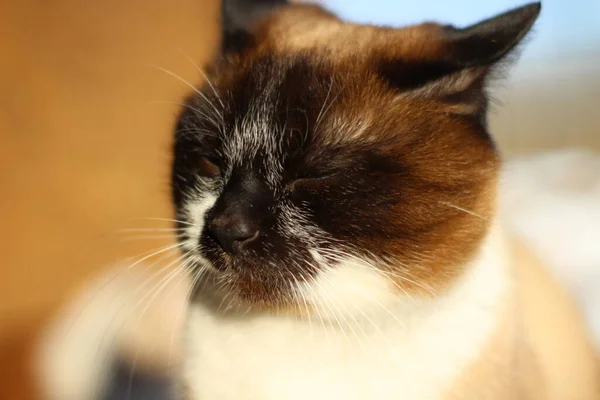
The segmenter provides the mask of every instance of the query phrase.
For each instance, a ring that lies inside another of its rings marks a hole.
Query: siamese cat
[[[504,234],[496,214],[496,197],[501,160],[487,127],[488,87],[534,24],[542,6],[532,3],[467,27],[431,23],[395,28],[347,23],[320,6],[276,0],[224,0],[222,9],[223,34],[218,56],[207,69],[207,83],[185,101],[175,132],[172,194],[181,233],[179,239],[197,282],[187,317],[181,387],[186,400],[424,399],[600,399],[599,370],[579,313],[563,291],[523,248]]]

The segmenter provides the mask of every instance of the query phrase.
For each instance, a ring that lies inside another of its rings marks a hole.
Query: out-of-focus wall
[[[0,236],[0,399],[27,399],[29,383],[24,372],[28,361],[25,356],[40,325],[70,292],[86,278],[104,268],[120,254],[132,254],[164,245],[169,240],[121,241],[116,231],[120,228],[169,226],[167,222],[141,223],[143,217],[170,218],[168,179],[170,138],[177,106],[168,102],[178,102],[191,89],[176,78],[153,67],[164,68],[193,83],[198,83],[201,77],[196,68],[181,52],[200,64],[207,59],[216,40],[218,16],[217,0],[113,0],[91,1],[59,0],[54,1],[2,0],[0,6]]]
[[[600,151],[600,120],[597,113],[600,108],[600,51],[596,53],[583,53],[557,61],[545,60],[525,60],[506,83],[498,85],[497,97],[500,101],[494,106],[490,121],[492,131],[504,152],[510,154],[569,147],[581,147]]]

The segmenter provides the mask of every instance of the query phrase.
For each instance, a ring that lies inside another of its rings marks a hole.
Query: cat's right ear
[[[253,25],[259,20],[267,16],[277,8],[288,5],[288,0],[222,0],[222,35],[221,50],[223,54],[242,51],[247,47],[252,44],[253,39],[252,32]]]

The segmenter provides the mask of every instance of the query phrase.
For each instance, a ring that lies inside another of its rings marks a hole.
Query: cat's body
[[[499,231],[489,237],[489,244],[470,266],[469,271],[450,292],[439,298],[399,297],[397,304],[386,302],[386,309],[368,317],[356,315],[356,321],[330,322],[323,326],[316,318],[312,321],[292,315],[265,315],[251,318],[241,317],[223,318],[215,315],[201,304],[192,305],[188,320],[185,373],[192,399],[384,399],[401,397],[408,399],[450,399],[453,387],[469,377],[464,374],[487,348],[507,316],[512,313],[509,260]],[[335,272],[339,280],[353,280],[356,272],[349,266]],[[370,296],[378,297],[382,295],[380,287],[375,287]],[[352,299],[338,296],[341,304],[352,304]],[[501,368],[496,375],[508,372]],[[336,276],[324,278],[333,281]],[[497,382],[489,382],[490,388]],[[504,355],[505,351],[492,358]]]
[[[470,271],[452,291],[440,299],[422,301],[415,298],[402,298],[393,316],[385,312],[361,328],[355,324],[342,330],[336,322],[324,326],[318,321],[278,313],[247,319],[247,315],[225,318],[214,315],[214,310],[199,303],[191,306],[185,335],[184,380],[186,399],[291,399],[426,399],[447,400],[470,399],[600,399],[600,377],[595,355],[577,307],[543,267],[521,246],[510,241],[498,228],[488,239],[488,246],[473,264]]]
[[[222,56],[209,68],[208,85],[188,100],[176,132],[172,190],[181,230],[180,242],[199,282],[188,316],[182,383],[188,400],[271,399],[594,399],[600,396],[599,372],[578,312],[545,272],[512,245],[503,233],[496,216],[496,193],[500,161],[486,126],[486,77],[528,32],[540,11],[537,3],[463,29],[430,23],[401,29],[346,24],[318,6],[290,5],[283,1],[224,1]]]

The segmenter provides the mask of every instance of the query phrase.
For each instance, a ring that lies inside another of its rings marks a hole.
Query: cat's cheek
[[[370,261],[352,256],[345,256],[326,268],[321,268],[314,278],[298,284],[299,295],[315,308],[325,318],[334,320],[340,314],[344,315],[348,313],[357,318],[376,312],[387,305],[398,302],[398,297],[393,285]],[[314,259],[319,260],[321,256],[313,254]],[[345,305],[341,310],[340,304]]]
[[[204,229],[206,213],[211,209],[217,200],[217,196],[209,192],[206,192],[201,195],[197,195],[187,200],[184,205],[182,214],[185,215],[187,223],[182,226],[184,227],[187,239],[183,244],[185,250],[194,252],[198,252],[200,240],[201,235]]]

